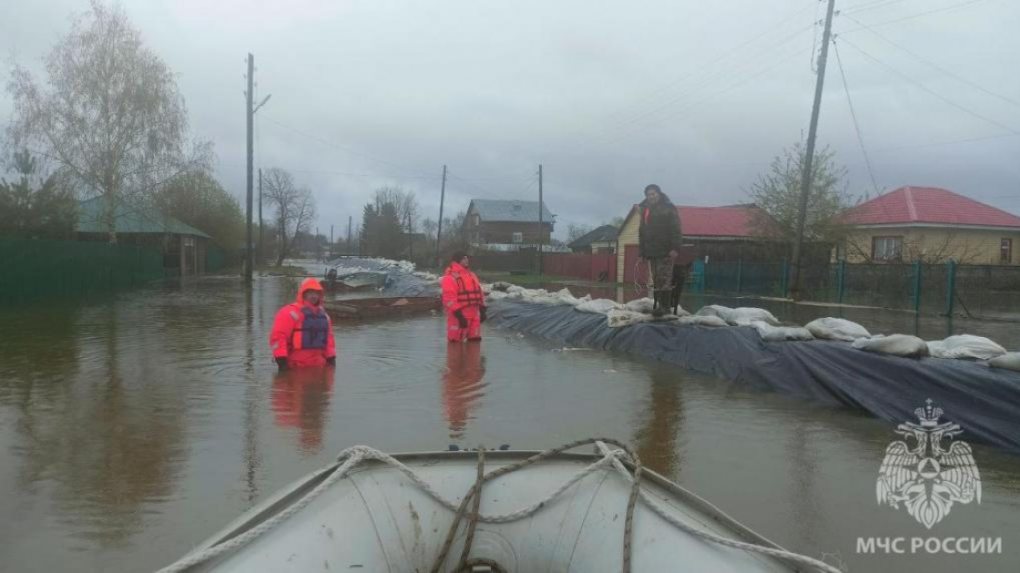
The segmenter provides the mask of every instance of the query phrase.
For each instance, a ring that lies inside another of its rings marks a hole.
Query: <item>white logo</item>
[[[909,422],[898,425],[896,433],[917,441],[916,447],[911,449],[905,441],[895,441],[888,446],[879,474],[876,491],[879,504],[899,509],[901,502],[909,514],[926,527],[930,529],[947,515],[955,502],[966,504],[974,500],[980,503],[981,495],[980,475],[969,444],[954,438],[963,432],[959,425],[950,422],[938,423],[944,410],[932,406],[932,400],[928,399],[926,407],[914,410],[920,424]],[[942,447],[945,439],[953,440],[947,450]]]

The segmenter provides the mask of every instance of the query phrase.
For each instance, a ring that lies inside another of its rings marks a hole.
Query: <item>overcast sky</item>
[[[544,164],[546,203],[558,217],[557,235],[562,237],[569,223],[596,224],[624,214],[647,183],[656,182],[679,204],[716,205],[746,201],[746,190],[777,153],[807,132],[816,75],[811,68],[812,51],[818,48],[825,3],[812,0],[647,1],[313,0],[137,0],[122,3],[147,44],[174,69],[189,111],[192,136],[214,141],[219,159],[216,172],[227,190],[243,198],[245,182],[244,58],[249,51],[256,55],[258,93],[273,95],[258,121],[257,166],[286,168],[316,193],[321,233],[335,223],[338,235],[376,187],[395,184],[416,192],[427,216],[437,217],[442,166],[448,164],[447,213],[464,209],[472,197],[538,199],[537,167]],[[1020,214],[1020,3],[1003,0],[838,0],[834,29],[864,142],[880,190],[908,184],[941,186]],[[69,28],[71,15],[88,10],[88,0],[6,0],[0,4],[0,50],[32,67]],[[831,49],[818,136],[850,170],[850,191],[860,193],[872,189],[834,53]],[[5,91],[0,97],[0,121],[9,118],[11,102]]]

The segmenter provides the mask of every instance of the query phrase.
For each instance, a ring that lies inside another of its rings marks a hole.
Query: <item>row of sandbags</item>
[[[862,325],[845,319],[830,317],[816,319],[803,326],[781,326],[779,320],[768,310],[750,307],[731,308],[719,305],[709,305],[692,314],[678,307],[676,313],[658,317],[650,315],[655,303],[648,297],[622,304],[608,299],[593,299],[590,295],[580,298],[574,297],[567,288],[551,293],[543,289],[528,289],[507,283],[497,283],[483,287],[491,300],[512,299],[538,304],[573,306],[577,311],[605,315],[609,328],[618,328],[651,321],[669,321],[684,325],[715,327],[732,326],[749,326],[755,328],[762,340],[772,342],[792,340],[836,340],[850,342],[854,348],[869,352],[906,357],[932,356],[937,358],[987,360],[990,366],[1020,371],[1020,352],[1009,353],[1004,348],[988,338],[967,334],[951,336],[943,340],[925,341],[915,336],[899,334],[885,335],[873,335]]]

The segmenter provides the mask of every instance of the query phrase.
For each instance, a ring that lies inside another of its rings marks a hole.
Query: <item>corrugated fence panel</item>
[[[11,305],[56,297],[76,298],[115,292],[140,286],[163,278],[163,257],[156,249],[127,245],[80,241],[37,240],[8,238],[0,238],[0,260],[3,268],[0,274],[0,305]]]

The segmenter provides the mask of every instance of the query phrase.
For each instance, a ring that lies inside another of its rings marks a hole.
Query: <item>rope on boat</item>
[[[160,570],[156,573],[179,573],[238,549],[267,533],[299,512],[365,460],[375,460],[390,466],[402,473],[430,497],[457,515],[440,557],[444,560],[469,502],[476,501],[469,519],[469,533],[473,533],[472,522],[495,523],[507,523],[529,517],[554,500],[583,478],[596,472],[612,466],[632,483],[628,504],[624,530],[623,573],[629,573],[631,564],[631,542],[635,505],[639,498],[668,523],[694,536],[720,545],[766,555],[805,566],[823,573],[843,573],[840,569],[808,556],[776,548],[738,541],[695,528],[676,519],[640,488],[642,466],[638,457],[625,445],[615,440],[603,438],[593,438],[575,441],[537,454],[519,462],[502,467],[487,474],[481,473],[484,456],[480,449],[479,478],[458,505],[445,498],[411,469],[388,454],[367,446],[356,446],[343,450],[338,457],[339,466],[318,485],[284,510],[245,532],[204,550],[187,556]],[[533,504],[510,513],[491,515],[479,513],[481,484],[561,453],[587,444],[596,444],[601,446],[600,442],[616,446],[615,451],[602,447],[603,457],[579,471],[544,498]],[[465,559],[471,544],[466,542],[459,566],[494,565],[490,560]],[[628,470],[621,460],[627,460],[635,467],[633,472]],[[443,562],[437,561],[435,572]]]

